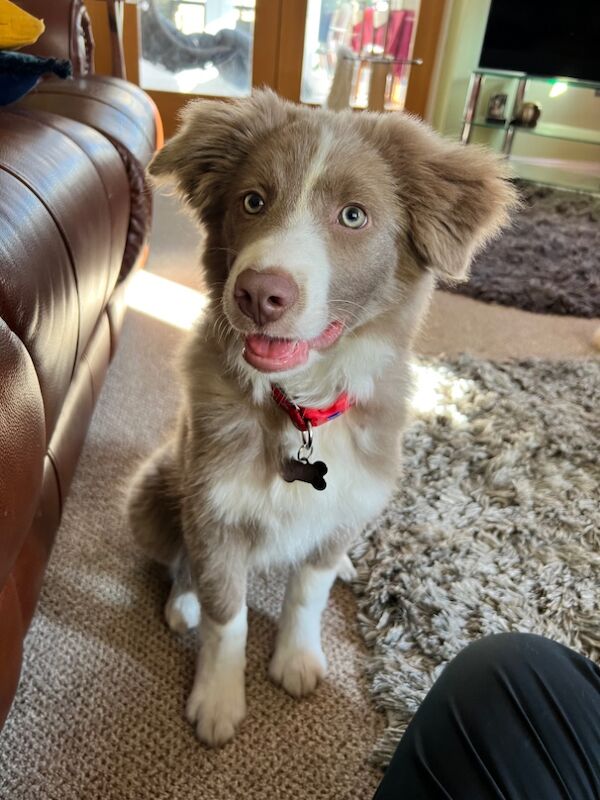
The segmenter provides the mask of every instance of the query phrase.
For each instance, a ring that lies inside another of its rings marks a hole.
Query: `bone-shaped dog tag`
[[[327,484],[324,478],[328,471],[326,464],[320,460],[310,464],[307,459],[298,460],[296,459],[288,459],[283,462],[282,467],[282,476],[286,482],[293,482],[297,480],[311,484],[317,490],[321,491],[325,489]]]

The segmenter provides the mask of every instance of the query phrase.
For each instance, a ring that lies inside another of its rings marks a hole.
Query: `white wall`
[[[478,63],[491,0],[447,0],[450,4],[447,26],[446,37],[437,67],[438,79],[432,104],[431,122],[435,128],[446,135],[457,137],[460,131],[463,111],[471,71]]]

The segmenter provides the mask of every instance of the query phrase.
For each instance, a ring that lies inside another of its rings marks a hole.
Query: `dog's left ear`
[[[444,139],[423,123],[408,115],[391,114],[380,118],[376,124],[379,144],[394,173],[398,197],[406,213],[409,241],[420,265],[452,281],[465,280],[473,255],[508,224],[510,211],[518,206],[518,195],[508,176],[508,170],[497,155],[474,145],[463,145]]]

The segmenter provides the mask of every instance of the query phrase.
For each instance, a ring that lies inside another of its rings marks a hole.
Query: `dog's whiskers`
[[[361,309],[362,310],[363,309],[363,305],[358,303],[354,301],[343,299],[331,299],[329,302],[332,304],[338,304],[353,305]]]
[[[227,335],[227,330],[228,324],[227,319],[223,316],[220,321],[219,325],[219,329],[220,341],[225,342]]]
[[[351,321],[356,323],[360,322],[360,318],[358,314],[349,308],[345,308],[346,304],[353,305],[357,306],[358,308],[362,308],[359,304],[355,303],[354,304],[349,301],[337,300],[333,300],[328,303],[335,308],[339,307],[339,308]]]
[[[225,342],[226,339],[228,322],[224,314],[222,313],[218,313],[214,321],[213,326],[214,335],[216,340],[218,344]]]

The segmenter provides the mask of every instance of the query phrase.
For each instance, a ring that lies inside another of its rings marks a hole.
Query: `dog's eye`
[[[350,205],[343,208],[339,215],[338,220],[343,226],[350,228],[357,229],[361,228],[366,224],[368,220],[366,212],[361,207]]]
[[[264,199],[256,192],[250,192],[245,195],[243,199],[243,205],[246,212],[250,214],[257,214],[261,212],[265,205]]]

